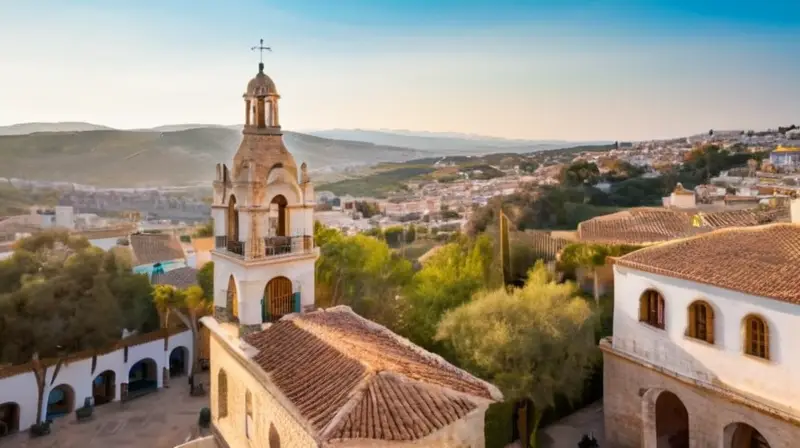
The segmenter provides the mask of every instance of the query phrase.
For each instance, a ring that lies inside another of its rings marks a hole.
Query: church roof
[[[360,317],[347,307],[341,306],[309,313],[289,315],[260,332],[248,335],[244,340],[259,351],[252,359],[268,374],[271,381],[292,404],[303,419],[309,423],[318,438],[326,441],[360,439],[408,441],[422,438],[462,418],[481,404],[502,400],[502,395],[496,388],[398,336],[384,327]]]
[[[787,221],[789,217],[789,207],[777,207],[762,210],[758,208],[707,212],[695,209],[674,209],[650,207],[639,207],[590,219],[579,224],[578,233],[580,241],[609,244],[620,244],[643,245],[658,243],[705,233],[722,228],[763,225],[769,223]]]
[[[180,259],[185,257],[182,247],[178,239],[174,236],[170,234],[156,234],[139,233],[130,235],[129,241],[133,259],[133,265],[136,266]]]
[[[635,251],[616,260],[617,265],[665,276],[711,285],[756,296],[771,298],[800,305],[800,252],[800,225],[787,223],[780,223],[756,227],[723,229],[692,238],[679,240]]]

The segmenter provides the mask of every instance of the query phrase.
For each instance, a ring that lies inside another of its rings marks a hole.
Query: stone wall
[[[279,403],[278,399],[268,392],[264,387],[222,344],[216,337],[212,336],[210,341],[211,357],[211,384],[210,407],[214,424],[228,446],[235,447],[269,448],[278,446],[283,447],[316,447],[317,443],[298,421]],[[219,399],[218,376],[220,369],[224,369],[227,377],[227,400],[228,412],[226,417],[219,418]],[[252,398],[252,419],[248,439],[246,429],[246,395],[249,390]]]
[[[660,372],[617,355],[609,348],[604,350],[604,404],[606,448],[655,448],[655,426],[654,403],[659,391],[668,391],[676,394],[688,411],[690,448],[730,448],[729,434],[726,439],[726,428],[735,423],[745,423],[759,431],[769,443],[771,448],[785,448],[796,447],[800,438],[800,427],[797,421],[791,422],[743,404],[735,403],[718,393]]]

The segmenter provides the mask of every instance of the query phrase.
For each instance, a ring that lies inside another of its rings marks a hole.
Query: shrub
[[[211,418],[211,413],[209,407],[203,407],[200,412],[198,421],[198,425],[202,428],[207,428],[210,426]]]

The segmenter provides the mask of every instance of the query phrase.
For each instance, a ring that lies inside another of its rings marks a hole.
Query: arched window
[[[234,319],[238,319],[238,293],[235,281],[232,274],[229,278],[227,293],[227,302],[226,306],[230,312],[230,314]]]
[[[219,418],[227,417],[228,413],[228,391],[227,376],[226,372],[221,368],[218,374],[217,392],[218,412]]]
[[[287,209],[288,202],[283,195],[276,195],[271,202],[270,225],[273,235],[281,237],[288,235],[288,231],[289,223]]]
[[[744,349],[746,354],[768,360],[769,358],[769,329],[764,319],[754,315],[749,315],[744,318],[745,334]]]
[[[705,341],[712,344],[714,343],[714,315],[713,308],[707,303],[703,301],[695,301],[688,307],[688,321],[687,336],[697,339]]]
[[[654,290],[647,290],[641,295],[640,300],[639,320],[652,326],[661,329],[665,329],[665,302],[663,296],[658,292]]]
[[[228,202],[226,225],[226,235],[229,242],[239,242],[239,217],[238,212],[236,209],[236,196],[231,195]]]
[[[248,389],[245,396],[245,434],[248,439],[252,438],[251,437],[251,433],[253,425],[252,397],[251,393]]]

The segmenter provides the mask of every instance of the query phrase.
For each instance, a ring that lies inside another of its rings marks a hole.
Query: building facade
[[[780,146],[770,153],[770,161],[773,166],[783,168],[795,168],[800,166],[800,147],[790,147]]]
[[[214,266],[214,296],[215,316],[219,319],[239,326],[243,333],[259,331],[263,324],[277,320],[284,315],[312,308],[314,304],[314,265],[320,253],[313,240],[314,190],[304,162],[299,170],[294,158],[284,146],[278,112],[279,95],[274,83],[264,72],[262,63],[257,74],[248,84],[244,95],[245,109],[245,124],[241,143],[230,167],[226,164],[217,164],[212,209],[215,232],[215,244],[210,256]]]
[[[800,275],[800,226],[792,224],[774,224],[750,229],[728,229],[643,249],[618,259],[614,267],[615,295],[613,339],[601,341],[604,358],[604,403],[606,440],[610,447],[652,447],[787,448],[796,446],[800,437],[800,361],[794,354],[793,341],[800,341],[800,286],[793,279]]]

